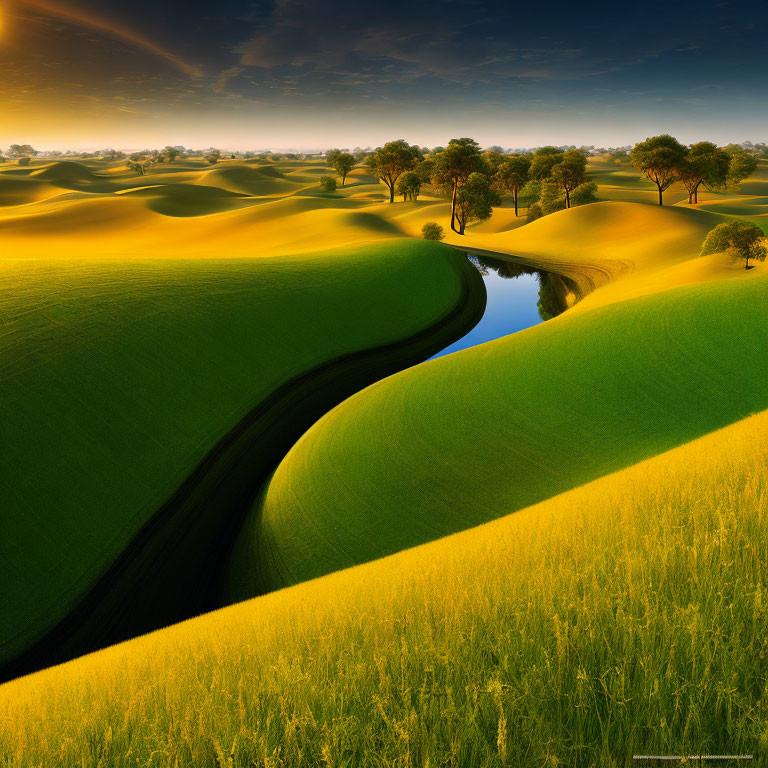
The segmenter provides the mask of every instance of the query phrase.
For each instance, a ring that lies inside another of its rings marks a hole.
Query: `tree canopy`
[[[745,260],[745,269],[749,269],[749,260],[765,261],[767,253],[762,230],[756,225],[750,222],[737,219],[719,224],[708,233],[704,241],[701,252],[702,255],[725,252],[734,260]]]
[[[386,185],[390,192],[390,203],[394,203],[395,187],[397,180],[402,173],[414,169],[421,158],[421,150],[416,146],[411,146],[404,140],[399,140],[389,142],[374,151],[372,155],[367,159],[366,164],[369,170]]]
[[[530,169],[530,179],[542,181],[551,175],[552,169],[561,159],[564,153],[563,150],[553,146],[545,146],[536,150],[532,158]]]
[[[698,188],[703,184],[710,189],[724,187],[727,181],[730,157],[726,151],[709,142],[699,142],[691,145],[685,157],[680,163],[678,170],[678,177],[685,187],[689,196],[689,204],[698,203]]]
[[[495,173],[495,180],[498,188],[511,193],[513,197],[515,216],[518,217],[518,203],[520,190],[524,188],[529,180],[532,158],[530,154],[506,155]]]
[[[663,192],[667,189],[677,180],[679,171],[687,156],[688,150],[676,139],[668,134],[664,134],[649,138],[635,145],[630,154],[631,163],[642,172],[657,186],[659,198],[659,205],[663,205]]]
[[[501,198],[493,188],[487,175],[476,172],[471,174],[459,189],[456,196],[456,222],[459,228],[457,233],[463,235],[467,224],[473,221],[482,221],[488,219],[492,214],[492,208],[501,204]]]
[[[579,150],[566,150],[552,167],[550,173],[550,177],[553,183],[563,190],[565,197],[565,208],[571,208],[571,193],[586,181],[586,172],[587,160],[585,155]]]
[[[446,148],[434,155],[434,166],[431,182],[447,191],[451,197],[451,229],[459,233],[457,221],[457,195],[461,186],[466,183],[472,174],[487,170],[487,166],[481,154],[479,144],[473,139],[465,137],[451,140]]]
[[[336,171],[338,175],[342,177],[342,186],[345,185],[346,178],[349,173],[356,164],[356,159],[352,154],[344,152],[338,152],[334,157],[332,166]]]

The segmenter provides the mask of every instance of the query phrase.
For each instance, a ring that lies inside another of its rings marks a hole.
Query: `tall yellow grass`
[[[0,765],[15,766],[616,766],[632,764],[632,754],[752,753],[754,766],[765,765],[768,742],[766,680],[768,669],[768,411],[704,438],[490,524],[381,560],[225,609],[0,687]]]

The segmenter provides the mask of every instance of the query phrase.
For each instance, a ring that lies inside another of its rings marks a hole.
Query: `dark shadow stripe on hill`
[[[139,531],[128,546],[69,615],[18,657],[0,667],[0,682],[10,680],[220,607],[222,572],[243,519],[259,489],[296,440],[327,411],[356,392],[385,377],[427,359],[465,334],[482,318],[486,302],[485,287],[475,267],[458,253],[455,260],[463,284],[458,304],[434,324],[405,339],[337,357],[285,383],[248,413],[233,430],[221,439],[172,496]]]

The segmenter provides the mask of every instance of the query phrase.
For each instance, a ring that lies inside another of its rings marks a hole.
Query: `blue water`
[[[514,277],[502,277],[491,267],[481,268],[487,294],[487,305],[484,315],[477,325],[463,337],[438,353],[432,359],[508,335],[543,322],[538,309],[540,282],[538,274],[524,274]]]

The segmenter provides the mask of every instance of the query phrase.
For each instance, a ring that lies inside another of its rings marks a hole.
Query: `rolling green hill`
[[[701,282],[578,313],[567,313],[546,324],[421,365],[380,382],[344,402],[315,424],[288,453],[253,509],[231,567],[231,596],[241,598],[301,581],[401,550],[478,524],[542,500],[672,448],[768,406],[768,279],[755,275],[743,280]]]
[[[412,241],[396,242],[285,258],[78,260],[70,258],[0,260],[0,322],[3,326],[0,372],[0,434],[5,459],[0,466],[4,534],[0,538],[0,581],[4,586],[0,617],[0,662],[9,666],[34,645],[29,662],[39,665],[180,618],[211,604],[210,587],[246,495],[300,433],[328,407],[380,376],[428,356],[473,325],[482,310],[484,293],[479,275],[460,255],[440,244]]]

